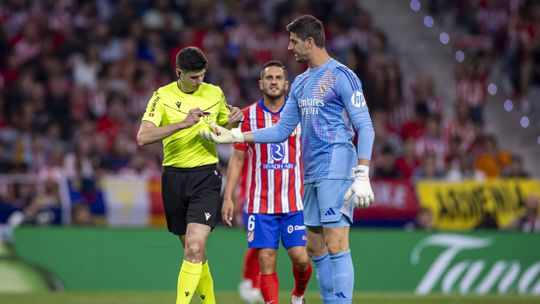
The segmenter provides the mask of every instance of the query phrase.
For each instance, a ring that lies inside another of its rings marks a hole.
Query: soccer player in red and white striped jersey
[[[303,296],[311,275],[311,265],[306,250],[306,230],[303,219],[303,183],[300,141],[300,127],[298,127],[285,142],[269,144],[240,143],[234,145],[235,149],[229,161],[226,186],[222,211],[222,216],[225,223],[232,225],[234,206],[233,197],[244,162],[245,153],[249,153],[247,177],[247,210],[248,248],[258,248],[260,268],[260,289],[265,303],[279,303],[279,285],[276,269],[277,251],[280,237],[292,262],[295,285],[292,295],[292,304],[303,303]],[[257,102],[243,110],[245,119],[241,127],[242,133],[270,127],[276,124],[285,103],[285,94],[288,88],[287,74],[284,66],[278,61],[273,60],[266,63],[262,69],[259,84],[263,97]]]
[[[235,148],[250,153],[248,165],[247,187],[248,191],[247,202],[247,213],[275,214],[302,211],[302,196],[303,190],[299,128],[285,143],[271,144],[235,144]],[[252,131],[272,126],[278,121],[281,108],[274,112],[264,105],[264,97],[260,101],[244,109],[245,119],[242,125],[242,132]]]

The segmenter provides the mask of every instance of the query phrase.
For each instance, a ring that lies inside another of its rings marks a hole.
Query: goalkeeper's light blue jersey
[[[291,92],[277,124],[273,127],[254,131],[254,139],[255,143],[274,142],[283,142],[300,122],[302,127],[302,148],[305,182],[307,183],[322,179],[351,179],[351,169],[356,166],[358,158],[371,159],[371,155],[374,138],[374,133],[368,109],[358,77],[348,68],[334,59],[330,59],[324,64],[318,67],[309,69],[295,78],[291,88]],[[355,129],[358,134],[358,147],[356,151],[352,142]]]

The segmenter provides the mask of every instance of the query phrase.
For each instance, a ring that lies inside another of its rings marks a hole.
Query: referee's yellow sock
[[[202,267],[202,263],[191,263],[185,260],[184,259],[179,273],[178,279],[177,290],[177,297],[176,304],[189,304],[201,277]]]
[[[208,261],[204,261],[202,265],[202,270],[199,282],[196,288],[197,293],[200,299],[202,304],[216,304],[214,292],[214,286],[213,281],[209,267]]]

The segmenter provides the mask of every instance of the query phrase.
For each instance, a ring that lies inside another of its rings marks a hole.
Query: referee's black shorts
[[[185,235],[188,223],[197,223],[209,226],[213,229],[221,218],[221,205],[220,192],[222,183],[221,179],[221,175],[215,164],[191,168],[186,168],[164,167],[162,178],[162,195],[164,208],[167,221],[168,230],[173,233],[180,236]]]

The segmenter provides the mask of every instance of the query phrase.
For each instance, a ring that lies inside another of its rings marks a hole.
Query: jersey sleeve
[[[228,124],[229,120],[228,116],[230,112],[230,110],[226,107],[227,105],[226,99],[224,94],[222,90],[220,89],[219,88],[220,93],[219,108],[220,106],[219,110],[216,123],[221,126]]]
[[[247,132],[251,131],[251,128],[249,116],[249,107],[245,107],[242,111],[244,115],[244,120],[241,125],[240,127],[242,132]],[[246,152],[248,149],[249,144],[245,143],[238,143],[233,144],[234,148]]]
[[[358,135],[357,150],[359,158],[371,159],[372,149],[375,136],[367,104],[363,92],[360,81],[356,75],[346,67],[337,67],[336,86],[337,93],[343,103],[349,117],[351,123]]]
[[[285,141],[295,129],[299,123],[301,119],[300,112],[297,101],[293,93],[291,94],[287,100],[284,108],[281,113],[278,123],[272,127],[257,130],[253,132],[254,142],[257,143],[280,143]],[[292,89],[291,92],[294,92]]]
[[[159,91],[155,91],[149,101],[145,112],[141,120],[144,121],[148,121],[153,123],[156,127],[160,126],[163,114],[163,104],[160,96]]]

